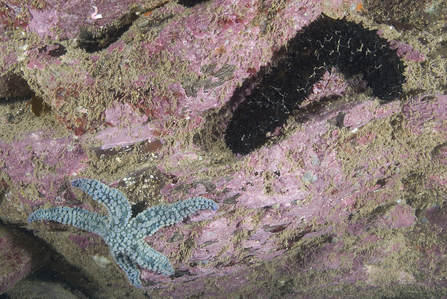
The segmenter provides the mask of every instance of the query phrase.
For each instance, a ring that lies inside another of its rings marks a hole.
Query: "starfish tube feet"
[[[136,263],[143,268],[165,275],[173,275],[174,271],[173,267],[168,258],[159,252],[158,252],[152,248],[143,241],[137,242],[138,246],[137,252],[140,253],[134,257]]]
[[[201,197],[195,197],[183,201],[168,205],[159,205],[148,209],[142,212],[135,217],[135,222],[142,235],[153,235],[159,228],[171,225],[180,221],[197,211],[203,209],[210,209],[216,211],[218,208],[217,204],[212,200]]]
[[[81,208],[57,207],[38,210],[31,213],[28,218],[29,223],[41,220],[49,220],[70,225],[100,235],[109,247],[113,258],[128,277],[132,285],[141,287],[140,272],[139,267],[165,275],[174,275],[174,269],[168,258],[150,247],[142,238],[153,234],[161,228],[178,222],[200,209],[210,209],[217,211],[218,205],[212,200],[200,197],[196,197],[172,204],[153,206],[138,214],[135,218],[131,218],[131,207],[129,201],[123,193],[98,181],[89,179],[76,179],[72,181],[72,185],[80,189],[108,208],[108,216],[93,213]]]
[[[96,180],[80,178],[72,181],[72,186],[73,186],[92,196],[94,200],[96,200],[101,203],[107,208],[109,215],[115,215],[114,220],[118,222],[115,224],[123,224],[127,222],[131,215],[131,208],[125,195],[117,189],[111,188],[104,184]]]
[[[106,233],[107,229],[106,225],[107,217],[102,215],[96,214],[80,208],[58,207],[53,207],[55,208],[37,210],[31,213],[28,218],[28,222],[31,223],[40,220],[54,221],[59,223],[71,225],[84,230],[92,232],[101,236],[103,238]]]

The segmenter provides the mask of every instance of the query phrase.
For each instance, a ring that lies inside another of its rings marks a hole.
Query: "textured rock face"
[[[47,255],[43,252],[39,252],[38,243],[26,234],[15,229],[11,229],[4,225],[0,225],[0,293],[3,293],[24,277],[33,271],[47,259]]]
[[[446,246],[442,231],[447,220],[444,209],[447,159],[446,140],[447,97],[436,91],[445,83],[439,71],[422,62],[429,59],[442,66],[446,64],[441,52],[427,55],[417,33],[398,32],[385,25],[375,24],[356,10],[355,2],[283,1],[226,1],[210,2],[191,8],[172,3],[140,3],[119,7],[107,2],[96,4],[103,19],[91,19],[92,7],[80,8],[75,18],[63,18],[57,4],[48,2],[41,10],[30,6],[22,24],[27,33],[9,32],[1,45],[1,79],[12,73],[20,75],[51,110],[38,117],[27,105],[2,101],[0,152],[0,215],[4,221],[23,225],[33,210],[58,206],[80,207],[95,213],[106,214],[94,201],[73,190],[68,182],[78,176],[101,180],[126,194],[133,206],[134,216],[151,205],[176,202],[196,195],[212,199],[220,206],[217,212],[202,211],[145,239],[150,246],[168,257],[176,273],[170,277],[142,270],[142,290],[129,285],[125,275],[112,260],[107,248],[99,236],[50,222],[27,226],[69,262],[79,275],[61,271],[69,283],[98,297],[146,296],[171,296],[179,298],[195,295],[217,298],[242,296],[308,298],[336,296],[343,298],[350,294],[394,296],[398,292],[430,291],[430,286],[445,290],[443,258]],[[224,133],[233,111],[256,84],[256,79],[251,79],[297,31],[317,18],[322,12],[366,24],[392,43],[408,68],[401,99],[380,106],[360,78],[346,78],[335,69],[328,70],[313,90],[302,110],[292,114],[285,125],[276,132],[273,141],[245,156],[235,155],[225,146]],[[123,10],[142,15],[117,40],[102,48],[107,39],[85,39],[78,43],[74,39],[123,19]],[[395,284],[394,291],[386,288]]]

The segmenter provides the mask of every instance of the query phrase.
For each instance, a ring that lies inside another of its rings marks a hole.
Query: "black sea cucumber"
[[[335,67],[346,76],[361,74],[371,89],[373,94],[383,102],[391,101],[402,92],[402,85],[405,81],[404,71],[405,67],[395,50],[390,49],[388,41],[378,36],[376,32],[364,28],[361,24],[335,19],[323,15],[306,27],[290,40],[287,47],[287,55],[262,78],[260,82],[236,109],[229,123],[225,133],[225,141],[227,145],[234,153],[247,154],[265,144],[268,140],[268,132],[274,132],[276,128],[283,126],[294,109],[298,109],[299,105],[312,91],[313,85],[323,78],[325,71]]]

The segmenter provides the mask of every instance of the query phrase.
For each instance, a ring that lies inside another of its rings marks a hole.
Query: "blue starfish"
[[[210,209],[217,210],[218,206],[214,201],[200,197],[196,197],[172,204],[154,206],[140,213],[135,217],[131,219],[131,207],[125,195],[117,189],[110,188],[106,185],[98,181],[89,179],[76,179],[72,181],[72,185],[91,195],[94,199],[106,206],[109,216],[100,215],[80,208],[58,207],[38,210],[31,213],[28,218],[29,223],[40,220],[50,220],[74,226],[101,236],[109,246],[113,257],[120,267],[127,275],[133,286],[141,287],[140,271],[136,264],[143,268],[165,275],[174,275],[174,270],[167,257],[151,248],[142,238],[153,234],[163,227],[171,225],[200,209]]]

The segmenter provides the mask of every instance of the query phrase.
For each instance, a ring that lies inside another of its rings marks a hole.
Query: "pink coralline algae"
[[[35,240],[28,236],[24,233],[17,230],[8,228],[2,224],[0,227],[0,295],[13,286],[16,282],[32,272],[45,261],[46,257],[45,255],[38,256],[38,246]]]
[[[84,51],[71,43],[85,22],[92,27],[110,24],[110,15],[121,16],[108,2],[94,4],[104,18],[84,21],[94,10],[86,5],[68,27],[61,26],[60,11],[50,3],[38,13],[57,14],[57,21],[48,18],[50,28],[38,27],[43,21],[30,16],[27,31],[33,38],[10,41],[10,45],[1,45],[2,77],[15,69],[52,110],[42,118],[30,115],[11,121],[10,115],[2,116],[0,148],[0,203],[2,220],[24,225],[29,214],[36,210],[64,206],[106,215],[106,211],[72,188],[68,182],[80,175],[103,182],[122,191],[128,197],[135,215],[149,207],[197,196],[211,199],[219,205],[218,211],[203,211],[146,238],[145,242],[172,262],[175,275],[168,277],[141,268],[142,290],[132,287],[115,263],[103,268],[93,262],[94,255],[113,260],[98,236],[49,222],[36,231],[34,226],[28,226],[74,267],[82,278],[63,273],[74,289],[88,289],[98,297],[121,298],[127,295],[182,298],[195,295],[210,298],[345,298],[360,294],[365,297],[384,296],[417,292],[433,293],[446,291],[444,256],[446,246],[442,231],[447,222],[445,208],[447,177],[447,95],[429,88],[423,77],[445,87],[444,78],[420,61],[432,59],[415,40],[391,30],[382,35],[404,40],[391,43],[406,66],[406,83],[399,98],[381,106],[361,77],[345,78],[336,68],[327,70],[298,111],[294,111],[284,125],[271,133],[273,141],[243,156],[234,154],[225,146],[224,133],[234,109],[253,89],[263,71],[292,36],[323,13],[371,26],[370,30],[387,29],[380,24],[373,24],[363,13],[349,10],[356,1],[243,1],[219,0],[187,8],[175,3],[161,4],[150,13],[141,15],[116,42],[92,52]],[[439,54],[437,63],[444,65],[446,58]],[[19,135],[12,132],[16,127],[22,128]],[[70,9],[80,4],[73,0]]]
[[[243,6],[231,6],[231,1],[219,1],[214,7],[200,6],[183,16],[184,8],[177,5],[166,5],[140,21],[126,32],[122,38],[98,56],[97,53],[73,56],[68,54],[58,57],[49,57],[42,55],[41,51],[29,50],[25,53],[27,64],[27,74],[39,83],[40,92],[44,93],[50,104],[63,121],[71,128],[84,131],[103,122],[106,110],[123,101],[132,104],[137,111],[155,120],[145,127],[154,134],[163,135],[172,133],[172,129],[165,128],[171,120],[188,120],[192,130],[203,122],[200,114],[212,108],[222,107],[232,94],[235,87],[251,74],[270,61],[272,54],[298,30],[317,17],[322,10],[322,6],[311,3],[290,3],[283,9],[275,12],[275,18],[270,21],[274,30],[264,30],[262,24],[268,20],[267,12],[259,15],[259,4],[255,1],[249,1]],[[160,31],[156,37],[136,43],[134,37],[144,35],[152,36],[152,28],[138,25],[144,23],[160,22]],[[174,14],[180,18],[167,22]],[[71,107],[70,102],[77,102],[77,107]],[[103,88],[106,81],[110,83],[107,88]],[[62,76],[70,80],[59,80]],[[226,13],[217,12],[224,8]],[[93,73],[87,69],[97,69]],[[118,80],[116,86],[111,82]],[[133,57],[139,57],[138,62]],[[171,76],[174,71],[175,77]]]
[[[64,196],[68,198],[65,193],[58,188],[63,184],[64,178],[75,175],[83,169],[87,161],[87,157],[85,152],[80,145],[73,142],[73,138],[56,138],[52,136],[56,134],[49,129],[47,130],[38,130],[23,136],[12,142],[0,141],[0,159],[3,163],[0,166],[1,171],[9,175],[3,178],[9,186],[14,186],[18,185],[27,186],[17,193],[14,189],[13,193],[6,195],[13,200],[21,199],[19,200],[31,206],[36,206],[35,198],[46,197],[52,198],[57,201],[62,199]],[[57,182],[58,186],[53,183]]]
[[[11,31],[15,29],[25,29],[30,32],[37,33],[41,38],[50,37],[56,39],[79,38],[80,26],[91,27],[98,31],[103,26],[111,25],[115,21],[123,16],[123,11],[129,11],[132,6],[138,7],[137,11],[145,6],[150,7],[155,6],[162,1],[155,1],[148,5],[136,0],[126,0],[118,2],[114,1],[93,2],[58,0],[34,1],[20,1],[8,0],[1,3],[0,21],[0,28],[4,32]],[[98,14],[94,15],[95,7],[100,10],[101,18],[97,18]]]

